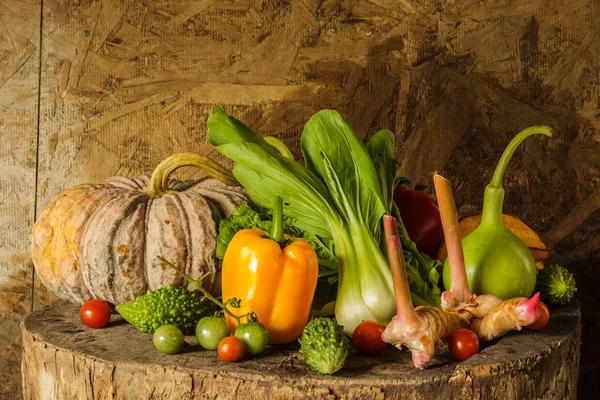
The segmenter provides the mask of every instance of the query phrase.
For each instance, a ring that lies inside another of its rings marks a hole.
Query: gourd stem
[[[485,224],[497,226],[503,226],[502,215],[504,195],[506,193],[502,187],[498,188],[490,184],[485,187],[481,224]]]
[[[482,224],[487,224],[497,226],[503,226],[502,217],[503,202],[505,192],[502,185],[504,173],[511,158],[518,146],[528,137],[535,134],[542,134],[548,136],[552,136],[552,129],[547,126],[533,126],[523,130],[513,138],[504,151],[496,167],[491,183],[487,185],[484,192],[484,196],[482,216]]]
[[[283,218],[283,201],[281,196],[275,196],[273,207],[273,217],[271,231],[269,237],[274,241],[280,243],[284,243]]]
[[[535,134],[542,134],[548,136],[552,136],[552,128],[545,126],[532,126],[521,131],[518,135],[513,138],[504,151],[498,163],[491,182],[490,185],[497,188],[502,188],[502,183],[505,170],[513,154],[518,146],[528,137]]]
[[[213,177],[228,185],[236,186],[240,184],[229,171],[215,161],[207,157],[194,153],[177,153],[165,159],[157,166],[152,175],[146,192],[152,197],[158,197],[165,193],[169,192],[168,186],[168,182],[170,174],[179,168],[186,166],[194,166],[200,168]]]

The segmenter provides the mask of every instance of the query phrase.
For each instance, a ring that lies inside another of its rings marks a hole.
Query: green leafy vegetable
[[[360,221],[375,235],[381,231],[381,219],[387,210],[381,190],[377,173],[369,154],[359,137],[337,112],[330,110],[323,110],[312,116],[305,126],[301,138],[301,147],[304,157],[306,166],[324,181],[328,188],[339,211],[346,223],[354,223],[353,219]]]
[[[209,141],[220,152],[236,162],[233,169],[234,176],[246,189],[255,203],[267,208],[271,207],[272,199],[279,195],[284,199],[284,214],[294,219],[299,228],[325,238],[332,238],[328,226],[328,222],[325,218],[327,214],[335,214],[331,197],[325,185],[308,169],[282,154],[257,134],[236,119],[227,115],[223,109],[216,107],[208,119]]]
[[[217,239],[216,254],[216,258],[223,259],[228,245],[231,240],[237,232],[243,229],[257,228],[269,233],[272,225],[272,215],[268,212],[257,212],[246,206],[240,204],[235,210],[233,214],[220,221],[219,232]],[[321,264],[331,268],[337,269],[337,263],[333,248],[333,240],[320,238],[315,235],[297,228],[294,224],[295,223],[290,217],[284,217],[284,233],[297,238],[302,238],[308,242],[316,252]]]
[[[393,192],[396,186],[400,183],[409,183],[406,177],[396,172],[397,167],[401,164],[395,157],[394,153],[395,143],[395,138],[392,132],[388,130],[381,130],[372,136],[367,145],[367,150],[369,154],[377,173],[382,195],[383,202],[387,211],[390,212],[393,206]]]
[[[400,163],[394,156],[395,138],[392,132],[388,130],[381,130],[374,135],[367,144],[367,148],[378,175],[382,194],[388,215],[392,215],[399,221],[398,228],[401,242],[406,263],[412,302],[415,306],[422,305],[433,305],[439,307],[441,291],[438,286],[439,276],[437,268],[441,263],[420,252],[417,248],[415,243],[411,240],[402,222],[400,214],[393,197],[394,191],[397,186],[409,184],[410,179],[396,170]],[[385,239],[382,234],[381,244],[382,252],[385,248]]]
[[[312,319],[305,327],[302,336],[298,339],[301,346],[299,351],[304,355],[306,364],[314,371],[324,374],[332,374],[340,370],[343,366],[348,353],[350,342],[348,336],[344,334],[343,327],[336,323],[335,319],[323,317]]]
[[[218,107],[208,119],[209,140],[221,153],[235,161],[233,172],[238,181],[246,188],[253,201],[265,208],[270,208],[273,196],[280,195],[284,200],[284,214],[292,219],[296,227],[320,238],[333,240],[338,267],[338,295],[336,303],[336,317],[350,335],[362,320],[373,320],[385,325],[396,312],[390,270],[382,249],[382,236],[381,219],[384,214],[393,212],[392,190],[401,177],[396,177],[396,161],[393,157],[393,135],[388,131],[382,131],[374,140],[369,153],[358,136],[336,111],[324,110],[314,115],[305,126],[300,143],[307,167],[294,161],[278,142],[277,149]],[[439,291],[432,267],[418,252],[412,256],[416,261],[408,264],[414,269],[411,289],[415,290],[415,305],[439,305]]]
[[[405,258],[412,301],[415,306],[424,305],[432,305],[440,308],[440,301],[441,291],[438,285],[440,276],[437,269],[441,264],[438,260],[434,260],[425,254],[421,253],[417,250],[416,246],[407,236],[401,235],[400,239],[404,253]]]
[[[391,276],[387,261],[380,248],[381,238],[381,220],[387,209],[385,205],[377,172],[369,154],[356,133],[336,111],[324,110],[312,116],[304,128],[301,139],[301,147],[307,167],[323,180],[332,196],[340,220],[339,224],[331,225],[330,229],[334,238],[339,272],[339,281],[335,315],[338,322],[345,327],[347,333],[351,334],[356,326],[364,320],[376,320],[382,325],[388,322],[395,313],[395,306]]]
[[[161,326],[169,324],[176,326],[185,333],[193,333],[198,322],[202,318],[215,312],[217,308],[210,300],[195,292],[190,291],[182,287],[175,287],[169,285],[156,290],[149,290],[145,295],[139,296],[134,300],[116,306],[116,310],[130,323],[142,332],[153,333]]]
[[[577,290],[575,281],[572,273],[562,266],[555,264],[541,269],[538,273],[535,291],[540,291],[540,295],[543,301],[553,305],[564,305],[570,302],[574,294]]]

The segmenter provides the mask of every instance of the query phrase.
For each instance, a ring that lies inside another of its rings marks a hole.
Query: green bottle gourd
[[[492,294],[504,299],[508,299],[516,297],[530,297],[533,293],[536,282],[536,269],[534,260],[527,246],[516,236],[505,227],[502,220],[502,211],[505,192],[502,183],[505,170],[514,152],[523,140],[532,135],[537,134],[552,136],[552,128],[545,126],[533,126],[524,130],[514,137],[506,148],[499,161],[490,184],[485,187],[481,224],[474,231],[462,239],[462,243],[469,287],[473,294]],[[451,288],[451,282],[449,260],[445,260],[443,277],[445,288]]]

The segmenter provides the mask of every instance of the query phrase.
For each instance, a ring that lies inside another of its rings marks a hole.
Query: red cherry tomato
[[[234,362],[238,361],[242,359],[244,355],[244,343],[238,337],[232,336],[227,336],[221,340],[218,346],[217,352],[220,359],[226,362]]]
[[[101,328],[107,325],[111,316],[111,311],[107,302],[100,299],[93,299],[84,303],[80,309],[80,318],[83,324],[91,328]]]
[[[468,329],[459,329],[449,338],[448,343],[449,350],[453,357],[460,361],[464,361],[479,352],[479,340],[475,333]]]
[[[537,321],[536,321],[528,326],[526,326],[526,328],[534,330],[538,330],[544,328],[547,324],[549,320],[550,316],[549,310],[547,306],[542,302],[540,302],[540,316]]]
[[[360,352],[366,354],[378,354],[382,352],[388,344],[382,340],[381,336],[384,329],[378,323],[371,321],[364,321],[357,326],[353,333],[353,343]]]

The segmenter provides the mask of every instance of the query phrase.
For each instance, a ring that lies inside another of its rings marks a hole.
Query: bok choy
[[[390,321],[396,312],[391,275],[385,252],[381,222],[383,215],[393,213],[391,195],[395,185],[402,178],[395,175],[397,162],[393,156],[394,135],[388,131],[381,131],[373,137],[368,151],[354,131],[337,112],[329,110],[320,111],[309,120],[302,133],[301,144],[306,166],[294,161],[285,145],[279,141],[275,147],[236,119],[227,115],[223,109],[217,107],[208,119],[208,138],[218,151],[235,161],[233,174],[246,189],[253,200],[262,207],[270,208],[272,198],[277,195],[283,198],[285,215],[293,219],[298,228],[324,239],[332,239],[338,266],[338,293],[335,312],[337,321],[349,335],[362,320],[374,320],[383,325]],[[437,277],[421,254],[409,251],[412,260],[407,263],[414,305],[439,305],[439,290],[437,286]],[[411,242],[406,235],[406,245],[410,247]]]

